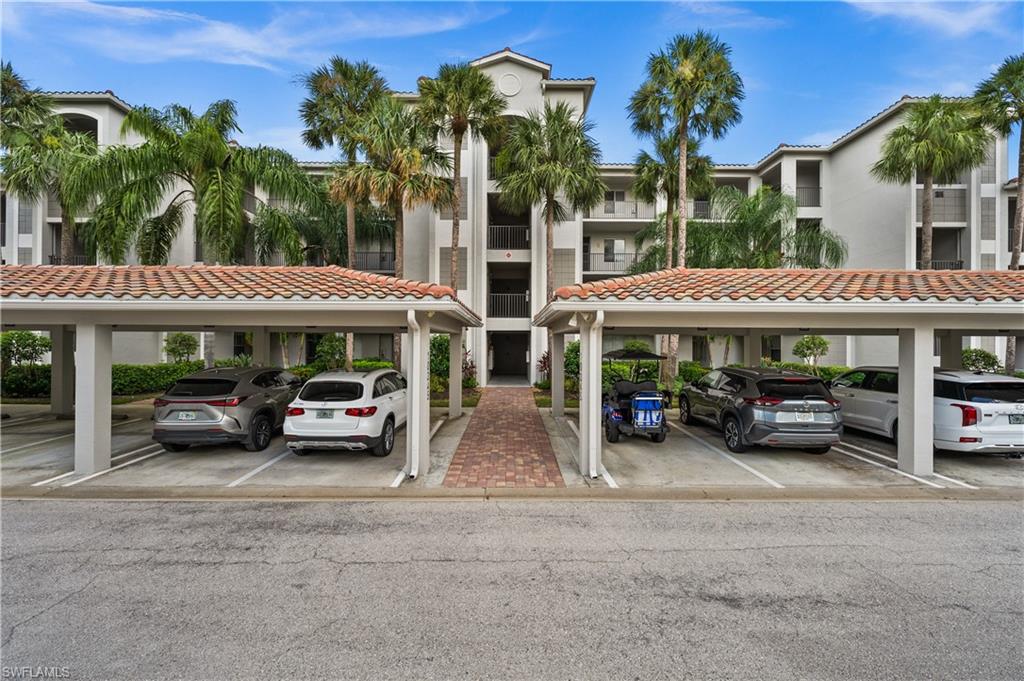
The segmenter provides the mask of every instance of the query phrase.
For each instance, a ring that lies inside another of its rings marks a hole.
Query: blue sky
[[[507,46],[553,65],[554,77],[596,77],[598,82],[589,112],[606,162],[630,161],[641,144],[630,132],[624,104],[642,79],[645,58],[675,34],[700,27],[716,33],[733,48],[734,63],[746,86],[742,123],[706,147],[716,162],[753,162],[779,143],[827,143],[905,94],[967,94],[1007,56],[1024,50],[1024,5],[1012,2],[930,3],[799,2],[551,3],[503,2],[453,3],[206,2],[200,3],[100,3],[82,1],[61,3],[3,2],[0,54],[35,85],[52,90],[112,90],[130,103],[158,106],[176,102],[201,110],[212,100],[229,97],[238,103],[244,143],[279,145],[304,160],[333,159],[333,152],[314,152],[301,146],[296,108],[304,93],[294,79],[334,54],[375,63],[395,89],[414,89],[417,76],[434,74],[439,63],[471,59]]]

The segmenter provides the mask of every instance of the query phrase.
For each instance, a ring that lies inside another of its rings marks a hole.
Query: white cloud
[[[883,1],[845,0],[850,4],[873,18],[889,18],[898,20],[912,27],[936,30],[948,36],[962,37],[978,33],[1005,34],[1006,30],[1004,12],[1007,7],[1011,7],[1015,3],[999,2],[982,2],[974,3],[952,2],[902,2],[897,0]]]
[[[797,144],[806,145],[824,146],[830,144],[846,132],[843,130],[834,129],[816,132],[802,137]]]
[[[85,0],[60,3],[19,3],[18,10],[10,12],[14,24],[20,26],[37,19],[51,37],[55,32],[62,40],[83,44],[112,59],[137,63],[150,63],[184,60],[252,66],[277,71],[282,63],[295,62],[309,63],[323,58],[334,44],[365,39],[413,37],[456,30],[492,19],[506,11],[498,7],[463,6],[455,10],[435,10],[414,6],[362,5],[358,11],[342,5],[319,4],[310,6],[283,8],[269,20],[253,25],[214,19],[198,14],[147,7],[113,5]],[[5,3],[5,24],[11,3]]]
[[[239,143],[246,146],[253,146],[262,145],[285,150],[301,161],[329,161],[338,159],[339,151],[330,147],[322,150],[313,150],[303,144],[302,137],[303,128],[299,126],[278,126],[263,128],[238,134],[236,138]]]
[[[784,20],[759,14],[748,7],[742,7],[738,3],[720,0],[695,1],[687,0],[673,3],[667,18],[674,24],[685,24],[694,28],[701,27],[751,29],[768,29],[781,27],[785,24]]]

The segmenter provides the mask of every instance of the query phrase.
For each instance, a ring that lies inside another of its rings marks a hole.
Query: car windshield
[[[177,397],[205,397],[227,395],[231,393],[237,385],[237,381],[218,378],[186,378],[180,380],[167,391],[167,395]]]
[[[1016,382],[988,382],[984,383],[968,383],[964,385],[965,399],[972,402],[1002,402],[1019,403],[1024,402],[1024,383]]]
[[[816,378],[785,378],[783,379],[770,379],[759,381],[758,386],[762,396],[786,399],[805,399],[809,398],[820,399],[831,399],[830,394],[822,381]]]
[[[299,399],[310,401],[349,402],[361,399],[363,392],[363,387],[361,383],[340,381],[311,381],[306,384],[300,394]]]

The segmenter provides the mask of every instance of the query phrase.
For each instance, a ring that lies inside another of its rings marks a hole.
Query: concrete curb
[[[550,501],[659,501],[782,502],[805,501],[821,502],[836,501],[1024,501],[1024,488],[956,489],[941,489],[894,487],[873,488],[853,487],[812,487],[776,489],[760,487],[626,488],[579,487],[575,488],[400,488],[274,487],[130,487],[104,486],[64,488],[35,488],[27,486],[12,486],[0,489],[0,498],[7,500],[23,499],[208,501],[255,500],[281,501],[458,500],[525,500],[530,499]]]

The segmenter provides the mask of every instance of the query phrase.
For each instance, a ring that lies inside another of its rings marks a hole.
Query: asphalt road
[[[971,502],[749,503],[390,502],[386,503],[6,501],[2,506],[2,666],[66,667],[72,678],[271,678],[758,679],[1019,679],[1024,677],[1024,510],[1019,504]]]

